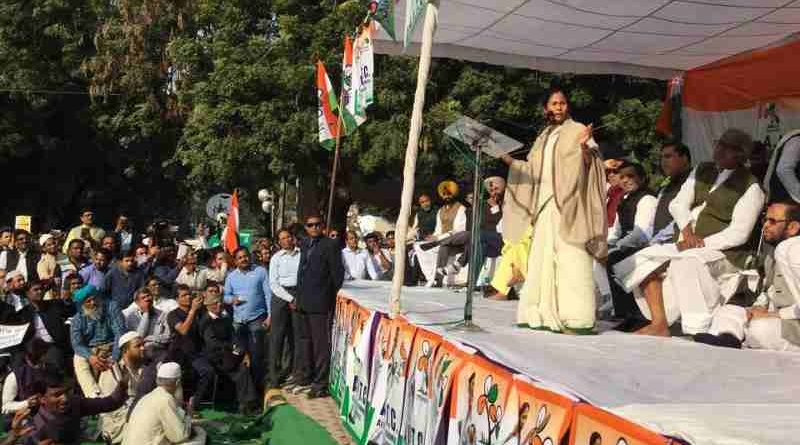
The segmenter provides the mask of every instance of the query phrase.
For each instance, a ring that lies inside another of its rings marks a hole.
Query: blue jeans
[[[248,322],[234,322],[234,329],[237,342],[242,349],[250,354],[250,369],[253,380],[257,387],[261,388],[265,375],[265,358],[267,355],[265,350],[266,344],[265,340],[266,334],[266,329],[263,325],[264,319],[265,321],[268,315],[264,314],[257,318]]]

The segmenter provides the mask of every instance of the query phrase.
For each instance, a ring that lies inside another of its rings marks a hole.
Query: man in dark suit
[[[297,312],[300,328],[298,333],[300,337],[295,345],[301,350],[298,359],[303,362],[297,369],[307,370],[301,381],[310,383],[308,398],[315,398],[327,396],[331,346],[330,341],[331,324],[337,292],[341,287],[344,277],[344,271],[339,243],[323,235],[321,217],[312,215],[306,218],[305,227],[308,238],[302,246],[297,281],[298,292],[297,303]]]
[[[28,231],[21,229],[14,230],[14,248],[0,253],[0,269],[4,269],[8,272],[15,270],[19,270],[28,283],[39,279],[37,271],[37,267],[40,257],[40,253],[34,251],[31,247],[31,236]]]
[[[29,302],[17,315],[22,323],[30,323],[23,342],[27,342],[34,338],[42,340],[47,346],[44,362],[53,369],[65,370],[67,362],[65,358],[73,356],[68,326],[65,321],[76,313],[76,308],[72,301],[59,299],[49,300],[43,300],[45,291],[43,283],[39,281],[33,281],[28,287],[26,295]]]

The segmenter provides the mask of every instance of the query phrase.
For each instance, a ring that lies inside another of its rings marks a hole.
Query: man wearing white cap
[[[24,293],[26,285],[26,280],[23,274],[20,271],[14,270],[7,273],[5,277],[6,289],[5,302],[14,308],[15,311],[19,312],[28,303]]]
[[[205,433],[202,429],[194,428],[194,436],[191,421],[191,413],[187,413],[179,405],[174,395],[179,387],[181,372],[180,366],[173,362],[167,362],[160,365],[157,372],[157,381],[158,387],[140,400],[133,409],[124,436],[123,445],[156,445],[181,443],[188,444],[204,444],[206,438]]]
[[[141,336],[136,332],[127,332],[120,337],[118,344],[122,355],[121,359],[100,375],[99,386],[103,397],[111,394],[125,375],[129,376],[129,383],[126,402],[118,409],[109,413],[101,414],[101,430],[104,437],[109,443],[122,443],[123,437],[123,430],[125,426],[129,410],[136,395],[136,389],[143,376],[144,352],[144,342]]]

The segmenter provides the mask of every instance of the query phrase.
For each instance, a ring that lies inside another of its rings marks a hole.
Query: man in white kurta
[[[709,333],[695,335],[695,341],[719,346],[738,347],[744,346],[749,348],[800,352],[800,205],[792,202],[770,204],[764,223],[763,238],[766,243],[777,246],[773,249],[769,245],[765,249],[766,253],[763,282],[765,291],[759,295],[752,307],[746,308],[730,304],[723,305],[714,315]]]
[[[453,181],[444,181],[437,186],[438,193],[443,203],[437,213],[435,229],[432,238],[439,240],[444,239],[457,232],[466,230],[467,218],[466,209],[457,199],[459,191],[458,185]],[[424,241],[413,244],[419,266],[425,277],[429,287],[436,285],[436,272],[439,247],[427,250],[421,248],[426,244]]]
[[[185,444],[196,444],[200,445],[205,443],[205,432],[198,428],[192,428],[191,415],[186,413],[179,405],[174,396],[179,383],[180,373],[180,366],[172,361],[160,365],[157,372],[157,379],[158,387],[145,396],[137,403],[132,412],[125,433],[123,445],[163,445],[180,443]]]
[[[733,294],[738,284],[738,274],[744,267],[749,248],[748,244],[766,197],[757,181],[744,165],[753,145],[749,135],[739,130],[729,129],[720,138],[714,150],[715,164],[701,164],[692,171],[669,208],[680,234],[679,242],[650,247],[617,264],[614,270],[626,290],[634,292],[639,309],[652,323],[636,332],[645,335],[669,336],[669,326],[680,318],[683,331],[687,335],[706,332],[710,326],[713,312]]]
[[[532,225],[531,253],[528,257],[526,280],[521,290],[516,322],[521,326],[563,332],[588,332],[594,327],[595,315],[594,285],[592,272],[594,255],[601,257],[606,254],[607,225],[605,211],[605,180],[602,163],[591,148],[591,129],[570,119],[566,95],[560,91],[552,91],[545,104],[545,113],[549,116],[550,124],[535,142],[527,161],[517,161],[506,155],[502,159],[510,166],[503,212],[503,241],[517,244]]]
[[[117,444],[122,442],[124,435],[124,428],[127,421],[127,415],[136,395],[136,389],[142,378],[144,357],[144,342],[141,336],[136,332],[128,332],[121,336],[118,343],[123,357],[109,369],[101,373],[98,383],[103,397],[112,395],[121,380],[127,375],[129,379],[128,390],[128,397],[124,405],[114,411],[100,415],[101,431],[107,442]]]

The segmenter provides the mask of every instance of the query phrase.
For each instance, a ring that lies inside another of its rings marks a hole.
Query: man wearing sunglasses
[[[296,300],[298,321],[300,326],[298,334],[300,338],[295,344],[299,351],[297,358],[304,363],[298,364],[297,369],[306,372],[298,380],[302,383],[311,385],[298,387],[295,392],[307,392],[309,398],[327,397],[328,380],[331,347],[330,342],[331,323],[337,292],[341,287],[344,277],[344,270],[340,248],[336,241],[323,235],[321,217],[314,215],[306,217],[305,228],[308,238],[302,247],[297,279],[298,296]]]
[[[788,200],[771,204],[764,219],[763,239],[766,243],[764,265],[762,276],[764,292],[760,294],[754,304],[747,308],[731,304],[724,305],[715,315],[709,333],[695,335],[695,341],[719,346],[739,348],[743,346],[750,348],[786,351],[800,351],[800,235],[800,204]]]

